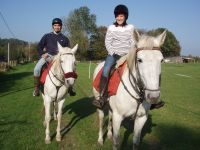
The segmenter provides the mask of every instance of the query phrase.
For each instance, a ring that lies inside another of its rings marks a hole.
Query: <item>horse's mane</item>
[[[136,47],[136,46],[132,44],[131,49],[128,54],[127,56],[127,60],[128,68],[132,71],[134,71],[135,67],[136,51],[138,47],[139,48],[144,48],[153,49],[153,47],[156,47],[154,40],[154,37],[146,35],[147,34],[143,34],[140,38],[138,42],[137,43],[137,48]]]
[[[57,74],[62,74],[61,65],[59,59],[60,61],[60,55],[58,52],[58,54],[54,56],[52,68],[53,72]]]

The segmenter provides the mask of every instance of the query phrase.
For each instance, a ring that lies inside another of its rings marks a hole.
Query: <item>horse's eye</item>
[[[137,61],[140,63],[142,63],[142,59],[138,58]]]
[[[60,60],[60,63],[63,63],[63,60]]]

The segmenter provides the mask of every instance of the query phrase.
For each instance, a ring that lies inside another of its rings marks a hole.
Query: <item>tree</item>
[[[101,26],[97,28],[96,32],[92,35],[91,34],[90,41],[90,49],[89,53],[90,59],[98,60],[105,59],[105,58],[107,55],[107,51],[105,45],[105,37],[107,29],[107,27],[103,26]]]
[[[181,47],[178,40],[176,38],[173,33],[167,30],[167,35],[164,43],[161,48],[162,52],[164,57],[179,56],[180,56]],[[159,34],[160,34],[165,30],[167,29],[164,28],[159,28],[154,30],[148,31],[148,33],[149,35],[156,36]]]
[[[63,27],[63,31],[67,34],[70,40],[71,44],[71,45],[75,45],[77,42],[79,45],[79,49],[77,53],[78,57],[76,58],[85,59],[87,55],[87,51],[89,47],[89,39],[93,32],[94,33],[96,30],[96,17],[94,14],[90,14],[90,12],[89,8],[85,7],[81,7],[78,9],[76,9],[70,13],[67,19],[64,19]]]

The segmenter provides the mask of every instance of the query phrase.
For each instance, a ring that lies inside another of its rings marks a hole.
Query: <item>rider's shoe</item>
[[[103,109],[106,103],[103,99],[103,97],[98,98],[100,99],[94,99],[92,103],[93,105],[99,109]]]
[[[72,90],[74,89],[71,87],[69,87],[68,92],[70,96],[75,96],[76,94],[76,92]]]
[[[165,104],[165,102],[163,101],[161,101],[156,104],[152,104],[150,108],[150,110],[157,109],[158,109],[164,106]]]

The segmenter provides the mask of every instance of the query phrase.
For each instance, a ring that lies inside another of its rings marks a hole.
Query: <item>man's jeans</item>
[[[42,66],[46,63],[52,60],[53,58],[53,56],[49,54],[48,53],[48,57],[46,58],[40,58],[37,63],[34,69],[34,75],[35,77],[39,77],[41,72]]]

